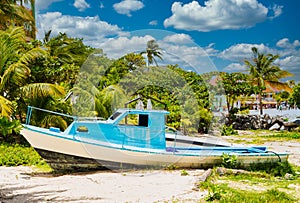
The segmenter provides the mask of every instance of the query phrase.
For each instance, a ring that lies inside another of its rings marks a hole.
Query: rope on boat
[[[272,153],[276,155],[279,159],[279,162],[281,162],[281,158],[280,158],[279,154],[273,151],[266,151],[266,153]]]

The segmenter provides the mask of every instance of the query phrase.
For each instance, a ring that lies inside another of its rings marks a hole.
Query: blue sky
[[[247,72],[243,61],[252,57],[251,47],[256,46],[260,52],[265,53],[277,54],[281,56],[276,62],[282,69],[291,71],[295,76],[286,79],[294,80],[300,83],[300,28],[299,24],[300,14],[300,0],[203,0],[199,1],[183,0],[179,1],[161,0],[50,0],[46,1],[36,0],[36,13],[38,32],[38,38],[42,39],[45,32],[51,29],[54,35],[60,32],[66,32],[69,36],[83,38],[85,44],[98,48],[102,48],[109,58],[117,58],[131,52],[138,52],[144,50],[148,40],[155,39],[163,50],[164,61],[159,63],[163,64],[170,63],[177,64],[186,69],[194,70],[200,73],[217,70],[231,72]]]

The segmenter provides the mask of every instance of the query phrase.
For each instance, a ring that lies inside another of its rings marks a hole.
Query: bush
[[[223,136],[236,135],[238,134],[238,131],[234,130],[234,129],[232,125],[229,126],[223,125],[221,132],[222,137]]]
[[[22,126],[19,120],[9,120],[9,118],[5,117],[1,117],[0,120],[0,136],[2,136],[3,137],[5,141],[9,141],[11,137],[10,136],[15,134],[19,134],[21,129],[22,129]]]
[[[240,163],[237,160],[237,156],[224,153],[222,155],[222,163],[221,165],[226,168],[231,168],[233,169],[238,168],[240,167]]]
[[[252,163],[247,169],[247,170],[252,171],[262,171],[273,176],[279,176],[283,177],[287,173],[295,175],[295,172],[289,162],[266,162],[264,163]]]
[[[0,143],[0,166],[14,166],[25,165],[32,166],[30,165],[39,166],[46,165],[46,163],[32,147],[27,147],[22,145],[16,144],[11,145],[6,143],[2,143],[1,145]]]

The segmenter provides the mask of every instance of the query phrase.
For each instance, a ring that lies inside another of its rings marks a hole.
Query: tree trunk
[[[260,91],[258,95],[259,99],[260,113],[260,115],[263,115],[263,110],[262,97],[261,93]]]

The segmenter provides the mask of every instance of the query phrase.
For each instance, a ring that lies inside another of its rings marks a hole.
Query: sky
[[[251,48],[255,46],[259,52],[267,54],[277,54],[281,57],[274,62],[283,69],[291,72],[295,75],[285,79],[300,82],[300,28],[299,24],[300,14],[300,0],[201,0],[197,1],[185,0],[178,1],[160,0],[36,0],[36,19],[38,31],[37,35],[38,39],[43,39],[44,33],[51,29],[53,37],[60,32],[66,33],[71,37],[83,38],[84,43],[95,48],[101,48],[109,58],[118,58],[130,52],[138,53],[146,49],[147,41],[154,39],[162,49],[163,61],[157,60],[159,65],[170,64],[178,64],[182,68],[200,73],[213,71],[238,72],[249,72],[243,60],[251,60],[253,56]]]

